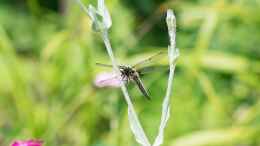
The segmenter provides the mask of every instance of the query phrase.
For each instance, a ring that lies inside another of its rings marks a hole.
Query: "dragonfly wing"
[[[136,83],[139,89],[144,96],[149,100],[151,100],[151,99],[148,92],[145,88],[144,85],[141,80],[139,76],[137,75],[133,77],[134,82]]]
[[[163,65],[152,65],[154,66],[149,66],[138,69],[137,71],[141,76],[152,72],[163,72],[170,69],[168,68],[170,67]]]
[[[166,52],[161,51],[143,60],[138,62],[139,63],[137,63],[132,66],[136,69],[140,68],[142,66],[147,66],[147,64],[151,64],[153,62],[158,59],[163,58],[163,56],[167,54]]]
[[[113,65],[109,64],[100,63],[96,63],[96,65],[104,67],[113,68]],[[123,68],[125,66],[121,65],[118,65],[119,68]]]
[[[112,68],[113,66],[109,64],[97,63],[96,64],[96,65],[104,67],[107,67]]]

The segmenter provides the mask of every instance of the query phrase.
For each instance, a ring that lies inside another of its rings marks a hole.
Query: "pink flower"
[[[42,146],[43,142],[44,141],[38,140],[27,140],[23,141],[17,140],[18,141],[14,141],[11,145],[12,146]]]
[[[103,87],[120,87],[123,82],[122,83],[122,79],[120,75],[119,76],[112,72],[105,72],[98,74],[95,79],[95,83],[94,81],[95,86],[100,87],[100,88]]]

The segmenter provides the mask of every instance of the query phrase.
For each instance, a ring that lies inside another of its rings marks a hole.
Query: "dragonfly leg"
[[[122,74],[121,76],[123,81],[127,81],[127,77],[126,76]]]

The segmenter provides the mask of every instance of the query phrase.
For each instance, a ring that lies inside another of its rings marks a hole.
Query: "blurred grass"
[[[164,145],[177,146],[233,146],[242,145],[255,146],[260,145],[260,110],[259,106],[260,86],[260,2],[256,0],[239,0],[235,1],[225,0],[214,1],[204,0],[169,1],[127,0],[121,1],[113,0],[107,2],[112,15],[113,25],[110,34],[117,58],[123,62],[132,63],[160,50],[167,50],[168,38],[163,16],[166,8],[173,8],[177,16],[177,45],[181,52],[174,83],[174,93],[172,99],[171,117],[165,133],[166,141]],[[127,117],[126,105],[118,89],[98,89],[92,85],[95,74],[105,69],[94,66],[96,62],[107,62],[108,58],[101,40],[98,35],[91,31],[90,21],[76,3],[64,0],[56,1],[31,0],[25,1],[11,0],[13,1],[2,0],[0,6],[0,145],[8,145],[14,139],[42,138],[47,146],[63,146],[78,145],[101,146],[120,145],[129,146],[136,145],[129,128]],[[154,138],[159,124],[161,98],[164,93],[166,81],[166,74],[156,73],[143,78],[154,98],[150,103],[144,100],[136,89],[130,85],[130,89],[135,105],[150,139]],[[97,3],[93,0],[85,0],[85,4]],[[165,65],[167,60],[163,59],[158,63]]]

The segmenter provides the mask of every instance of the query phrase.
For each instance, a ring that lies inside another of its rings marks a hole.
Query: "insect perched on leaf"
[[[149,100],[151,99],[149,92],[146,89],[140,77],[141,76],[142,76],[145,74],[155,70],[155,69],[159,69],[160,66],[145,66],[145,64],[151,63],[154,59],[165,54],[164,52],[160,52],[143,60],[137,63],[132,66],[126,65],[120,65],[118,66],[121,74],[120,75],[120,79],[125,82],[128,83],[131,81],[133,81],[137,86],[143,95]],[[115,78],[118,78],[118,75],[115,76],[108,79],[101,80],[100,82],[110,82],[111,80],[115,80]],[[105,67],[112,67],[112,65],[100,63],[96,63],[97,65]],[[142,66],[144,67],[141,67]]]

